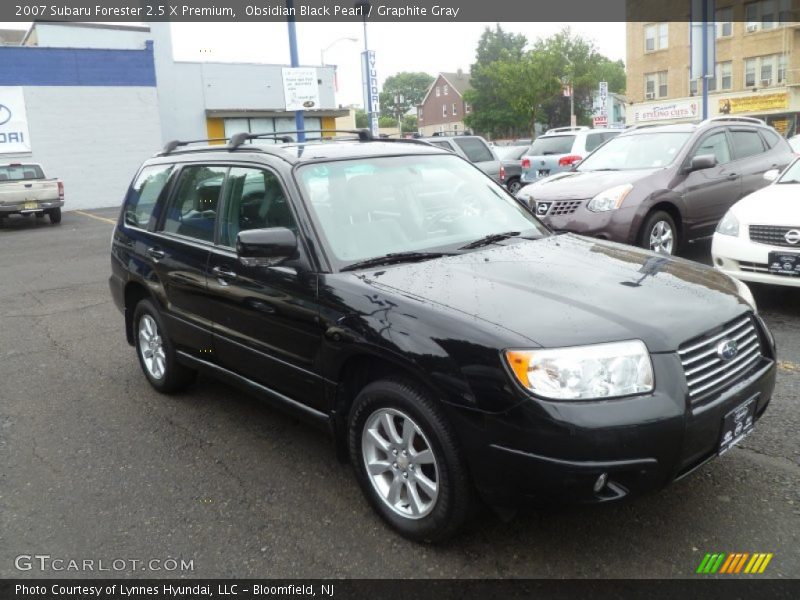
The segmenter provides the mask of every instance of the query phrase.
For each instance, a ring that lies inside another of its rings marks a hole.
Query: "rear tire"
[[[146,299],[140,301],[136,306],[133,318],[134,345],[142,370],[150,383],[157,391],[168,394],[180,391],[187,387],[195,380],[197,372],[177,362],[173,344],[166,334],[162,321],[158,312],[151,301]]]
[[[680,246],[680,242],[678,229],[672,216],[663,211],[655,211],[648,216],[644,223],[640,237],[640,244],[642,247],[661,254],[670,255],[676,255]]]
[[[514,195],[523,187],[521,182],[519,178],[514,178],[508,182],[507,187],[508,191],[513,195]]]
[[[61,222],[61,208],[50,209],[49,213],[49,219],[52,224],[57,224]]]
[[[349,452],[361,489],[374,509],[388,524],[402,535],[412,540],[431,543],[444,540],[455,534],[465,523],[476,506],[473,488],[466,464],[451,428],[438,405],[414,385],[402,379],[386,379],[371,383],[364,387],[354,401],[349,418]]]

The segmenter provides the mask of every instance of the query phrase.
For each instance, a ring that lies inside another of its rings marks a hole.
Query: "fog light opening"
[[[597,479],[593,487],[594,492],[597,493],[601,492],[606,485],[608,478],[608,473],[602,473]]]
[[[718,266],[723,266],[723,260],[721,258],[717,258],[716,261],[715,261]]]

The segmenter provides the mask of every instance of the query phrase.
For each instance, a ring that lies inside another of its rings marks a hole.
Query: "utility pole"
[[[296,27],[296,23],[294,15],[294,0],[286,0],[287,11],[289,15],[287,20],[290,52],[290,65],[293,69],[299,67],[299,58],[297,44]],[[298,132],[298,142],[305,142],[305,136],[304,115],[302,109],[295,111],[295,125]]]

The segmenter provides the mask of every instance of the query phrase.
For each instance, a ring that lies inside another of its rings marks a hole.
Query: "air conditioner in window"
[[[762,79],[761,82],[761,87],[770,87],[772,82],[771,83],[771,79]]]
[[[746,29],[747,32],[753,32],[757,31],[758,27],[758,25],[756,24],[747,24]]]
[[[646,92],[645,95],[645,99],[648,100],[653,100],[655,97],[655,93],[653,92]]]

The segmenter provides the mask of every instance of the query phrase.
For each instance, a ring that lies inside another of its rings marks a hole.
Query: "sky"
[[[376,67],[381,85],[386,77],[401,71],[423,71],[434,75],[440,72],[455,72],[460,68],[467,72],[474,59],[478,40],[485,26],[494,27],[495,23],[458,23],[369,23],[367,27],[369,46],[376,54]],[[176,60],[195,60],[289,64],[288,36],[286,22],[258,23],[172,23],[173,51]],[[337,65],[338,92],[335,99],[339,105],[362,104],[360,57],[364,44],[362,23],[301,23],[297,24],[298,47],[301,65],[320,65],[322,49],[335,42],[324,54],[325,63]],[[567,24],[573,31],[594,42],[600,52],[613,60],[625,59],[625,23],[576,23]],[[558,23],[500,23],[504,30],[525,35],[530,42],[556,33],[565,25]],[[25,27],[19,23],[0,23],[0,27]],[[344,37],[353,37],[358,41],[337,40]]]

